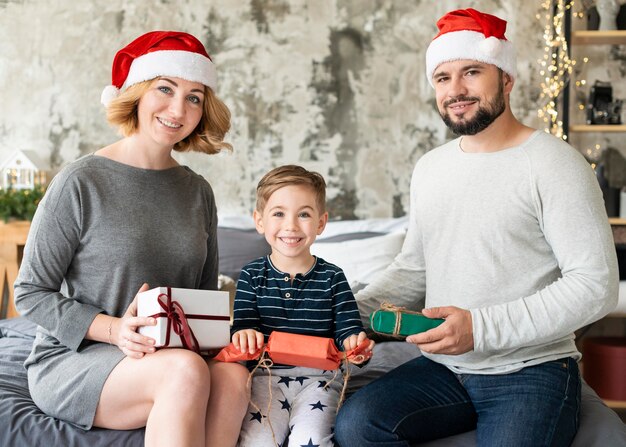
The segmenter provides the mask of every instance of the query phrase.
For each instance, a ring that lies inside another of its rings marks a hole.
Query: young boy
[[[355,300],[344,274],[340,268],[312,255],[309,248],[324,229],[328,218],[325,206],[325,181],[321,175],[292,164],[273,169],[263,177],[257,186],[257,205],[253,215],[258,233],[263,234],[272,248],[271,255],[252,261],[242,269],[236,291],[232,342],[238,349],[252,353],[261,348],[273,330],[285,332],[333,338],[336,344],[346,350],[352,349],[366,339]],[[270,414],[263,414],[251,405],[248,416],[244,420],[239,442],[239,446],[281,445],[289,435],[289,445],[332,445],[334,422],[342,385],[341,374],[333,380],[334,372],[310,368],[274,365],[271,377],[271,390],[268,390],[268,372],[259,368],[253,377],[251,401],[265,413],[271,400]],[[269,427],[263,420],[270,417],[275,439]],[[374,347],[371,341],[368,351]]]

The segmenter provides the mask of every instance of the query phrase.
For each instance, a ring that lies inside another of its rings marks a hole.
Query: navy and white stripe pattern
[[[235,300],[233,332],[244,329],[255,329],[263,333],[266,340],[273,330],[285,332],[332,338],[341,350],[344,339],[363,330],[362,324],[356,302],[343,271],[338,267],[317,257],[313,267],[306,274],[297,274],[292,282],[289,274],[281,272],[274,267],[268,255],[251,262],[243,268],[238,282]]]

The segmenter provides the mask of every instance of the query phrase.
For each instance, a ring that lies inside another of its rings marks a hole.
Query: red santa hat
[[[201,42],[193,36],[184,32],[166,31],[153,31],[140,36],[125,47],[118,51],[114,59],[112,69],[112,84],[104,88],[101,97],[101,102],[105,107],[124,90],[134,84],[153,79],[159,76],[170,76],[201,83],[215,90],[217,79],[215,66]]]
[[[514,46],[504,35],[507,22],[495,16],[480,12],[471,8],[449,12],[439,19],[437,25],[439,32],[431,42],[426,53],[426,72],[429,83],[433,86],[432,76],[437,67],[442,63],[461,59],[474,60],[495,65],[513,77],[517,75],[516,66],[516,54]]]

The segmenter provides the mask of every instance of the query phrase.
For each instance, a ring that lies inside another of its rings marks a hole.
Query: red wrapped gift
[[[333,370],[338,368],[341,362],[342,357],[333,340],[329,338],[279,332],[274,331],[270,336],[266,347],[266,351],[274,363],[276,363],[314,368],[325,370]]]
[[[366,339],[357,347],[344,353],[338,350],[332,339],[328,338],[274,331],[270,335],[267,345],[252,354],[248,352],[240,352],[232,343],[220,351],[215,359],[220,361],[231,362],[259,359],[264,350],[273,362],[288,365],[315,368],[325,370],[333,370],[338,369],[343,359],[361,362],[371,357],[371,351],[365,351],[371,342]]]

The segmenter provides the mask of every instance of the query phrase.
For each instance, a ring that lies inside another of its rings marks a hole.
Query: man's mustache
[[[476,101],[480,101],[480,98],[476,97],[462,96],[458,96],[445,101],[443,104],[444,107],[447,107],[455,103],[459,102],[468,101],[466,102]]]

